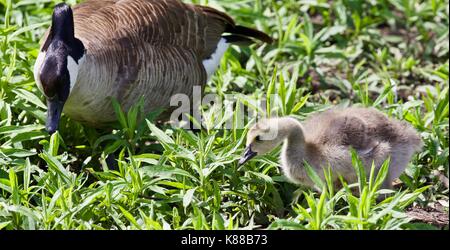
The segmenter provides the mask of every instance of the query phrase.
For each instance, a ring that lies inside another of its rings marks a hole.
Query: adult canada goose
[[[44,37],[34,69],[35,80],[39,88],[46,96],[48,109],[46,128],[51,134],[57,130],[62,110],[71,118],[97,127],[116,119],[111,103],[111,97],[116,98],[126,110],[140,97],[145,97],[145,112],[162,107],[168,107],[170,99],[174,94],[181,93],[191,96],[193,85],[203,85],[219,65],[220,60],[230,43],[248,42],[257,39],[269,43],[273,40],[268,35],[256,30],[236,25],[228,15],[209,7],[185,4],[178,0],[88,0],[71,8],[63,3],[55,5],[51,26]]]
[[[281,167],[286,177],[292,182],[312,187],[313,183],[309,178],[303,165],[306,160],[324,180],[322,168],[331,166],[335,183],[337,184],[339,174],[351,183],[357,182],[357,177],[352,165],[350,147],[356,150],[369,174],[373,161],[378,169],[387,158],[391,157],[389,172],[384,184],[383,188],[391,188],[392,181],[399,176],[407,166],[413,154],[421,149],[422,143],[420,136],[408,123],[389,118],[382,113],[372,108],[354,108],[334,109],[313,115],[301,123],[292,117],[272,118],[263,120],[255,124],[249,131],[247,137],[247,147],[239,163],[243,164],[255,156],[265,154],[284,141],[281,154]]]

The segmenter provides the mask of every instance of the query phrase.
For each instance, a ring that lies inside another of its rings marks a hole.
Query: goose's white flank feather
[[[220,61],[227,49],[228,49],[229,45],[224,38],[221,38],[217,46],[217,47],[216,51],[212,54],[210,58],[202,62],[205,69],[207,73],[208,81],[210,78],[214,73],[218,67],[220,63]]]

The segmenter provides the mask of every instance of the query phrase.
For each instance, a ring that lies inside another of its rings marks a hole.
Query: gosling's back
[[[421,148],[422,144],[421,139],[414,128],[409,123],[388,117],[374,108],[367,108],[352,107],[348,108],[334,108],[324,112],[316,114],[312,116],[303,122],[305,130],[305,140],[315,143],[333,145],[350,145],[359,150],[371,145],[374,141],[386,142],[392,144],[402,144],[409,145],[417,149]]]

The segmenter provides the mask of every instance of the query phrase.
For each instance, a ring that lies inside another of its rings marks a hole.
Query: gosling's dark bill
[[[246,148],[238,164],[241,165],[245,164],[247,162],[251,159],[255,157],[257,154],[257,153],[252,151],[250,146]]]

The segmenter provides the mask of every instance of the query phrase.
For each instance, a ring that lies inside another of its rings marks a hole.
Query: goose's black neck
[[[85,53],[85,49],[83,44],[79,39],[75,38],[75,32],[73,13],[71,8],[63,2],[55,6],[52,18],[52,23],[50,32],[41,50],[43,52],[45,52],[45,58],[42,63],[39,73],[40,81],[43,87],[43,91],[47,98],[47,108],[48,106],[46,128],[51,134],[57,130],[62,111],[65,103],[70,93],[71,88],[75,82],[71,82],[72,77],[76,80],[78,72],[78,67],[81,59]],[[73,58],[77,65],[69,64]]]
[[[50,33],[53,39],[61,40],[69,44],[73,43],[74,38],[74,25],[72,9],[65,3],[61,3],[55,6],[52,18],[52,24]]]
[[[54,45],[50,48],[54,50],[57,48],[60,49],[63,47],[64,55],[58,55],[61,57],[67,57],[69,54],[78,64],[78,60],[84,55],[85,49],[84,45],[79,39],[75,38],[75,32],[74,21],[72,9],[68,5],[64,3],[60,3],[55,6],[54,11],[52,17],[52,23],[49,35],[47,39],[42,48],[43,51],[47,51],[52,43]]]

